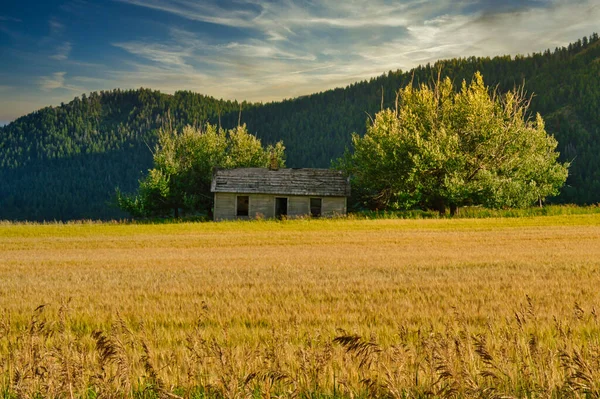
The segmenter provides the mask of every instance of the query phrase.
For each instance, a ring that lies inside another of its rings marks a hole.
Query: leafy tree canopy
[[[264,149],[260,140],[249,133],[244,125],[229,130],[219,129],[210,124],[206,124],[203,130],[187,126],[180,133],[163,130],[159,133],[159,141],[153,156],[154,166],[140,182],[137,195],[126,195],[117,190],[117,200],[119,207],[134,216],[179,216],[181,211],[187,214],[210,213],[213,202],[213,196],[210,191],[211,179],[215,168],[266,167],[275,161],[280,167],[284,166],[284,147],[281,141]]]
[[[558,163],[557,141],[546,133],[543,120],[538,113],[532,120],[528,116],[529,99],[519,89],[501,95],[485,86],[482,75],[477,72],[469,85],[463,80],[462,88],[456,93],[449,78],[415,88],[410,84],[398,92],[397,109],[381,110],[367,127],[364,137],[354,134],[352,138],[353,153],[347,153],[338,164],[351,175],[353,184],[365,204],[373,208],[407,209],[416,206],[437,209],[443,214],[448,206],[453,214],[460,205],[482,205],[493,208],[526,206],[558,193],[568,175],[568,163]]]

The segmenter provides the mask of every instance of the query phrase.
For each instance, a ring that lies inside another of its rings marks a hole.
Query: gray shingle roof
[[[214,172],[211,187],[212,192],[269,194],[290,195],[333,196],[350,196],[350,186],[349,181],[341,172],[327,169],[311,169],[305,168],[301,169],[287,168],[276,170],[270,170],[266,168],[240,168],[231,170],[219,169]]]

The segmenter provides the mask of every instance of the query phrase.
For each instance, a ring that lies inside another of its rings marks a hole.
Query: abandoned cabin
[[[305,216],[320,217],[329,217],[337,215],[345,215],[347,211],[347,199],[350,195],[350,186],[349,181],[341,172],[324,169],[304,169],[286,168],[282,169],[254,168],[239,168],[229,170],[219,169],[214,172],[211,189],[214,194],[214,220],[250,219],[259,218],[278,218],[285,217],[292,218]]]

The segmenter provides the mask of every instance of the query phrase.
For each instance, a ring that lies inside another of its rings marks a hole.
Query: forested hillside
[[[48,107],[18,119],[0,131],[0,219],[33,220],[62,220],[82,218],[109,218],[126,216],[111,203],[117,186],[125,192],[135,191],[142,175],[152,164],[152,151],[156,145],[158,129],[164,125],[179,129],[187,124],[198,125],[210,120],[218,120],[219,113],[229,113],[241,107],[237,102],[224,101],[185,91],[169,95],[146,89],[124,91],[118,90],[94,93],[58,107]]]
[[[282,139],[287,149],[287,165],[291,167],[328,167],[332,159],[338,158],[349,144],[351,132],[364,133],[367,119],[382,107],[393,107],[397,89],[411,82],[415,84],[436,79],[440,67],[443,76],[450,76],[457,86],[480,70],[487,84],[505,91],[524,84],[528,93],[534,93],[530,111],[544,115],[547,131],[557,138],[562,160],[572,161],[567,185],[553,202],[582,203],[600,202],[600,64],[600,42],[596,34],[565,47],[528,56],[454,59],[419,67],[407,72],[396,71],[347,87],[276,103],[256,104],[223,101],[190,92],[179,92],[172,96],[145,89],[133,91],[117,90],[90,94],[58,107],[48,107],[23,117],[0,129],[0,219],[42,220],[84,218],[108,218],[125,216],[109,204],[117,186],[126,192],[135,190],[139,177],[151,166],[151,152],[156,142],[158,128],[167,124],[179,129],[186,124],[201,125],[206,121],[232,128],[240,120],[267,145]]]

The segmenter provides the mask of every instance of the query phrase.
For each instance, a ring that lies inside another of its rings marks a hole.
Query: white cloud
[[[52,90],[66,87],[65,86],[65,78],[66,72],[57,72],[49,76],[40,77],[39,82],[40,88],[44,90]]]
[[[178,45],[158,44],[154,43],[132,42],[126,43],[114,43],[113,46],[120,48],[130,53],[156,63],[162,64],[165,67],[177,67],[181,68],[186,67],[185,58],[191,56],[191,51]]]
[[[525,9],[517,12],[494,13],[481,13],[467,16],[455,15],[408,26],[411,37],[409,41],[392,41],[392,49],[400,55],[415,51],[428,62],[443,58],[473,56],[486,56],[527,54],[565,45],[569,42],[590,34],[598,27],[597,22],[600,18],[600,3],[596,0],[570,2],[557,0],[548,8]]]
[[[57,19],[51,18],[48,22],[50,29],[51,36],[52,35],[57,35],[61,33],[65,30],[65,25],[56,20]]]
[[[72,49],[72,44],[69,42],[64,42],[56,48],[56,51],[54,55],[50,56],[50,58],[55,60],[64,61],[68,59]]]
[[[243,10],[229,9],[207,1],[183,0],[115,0],[121,2],[171,13],[187,19],[212,23],[222,25],[242,27],[251,27],[251,21],[256,15],[250,11]]]

